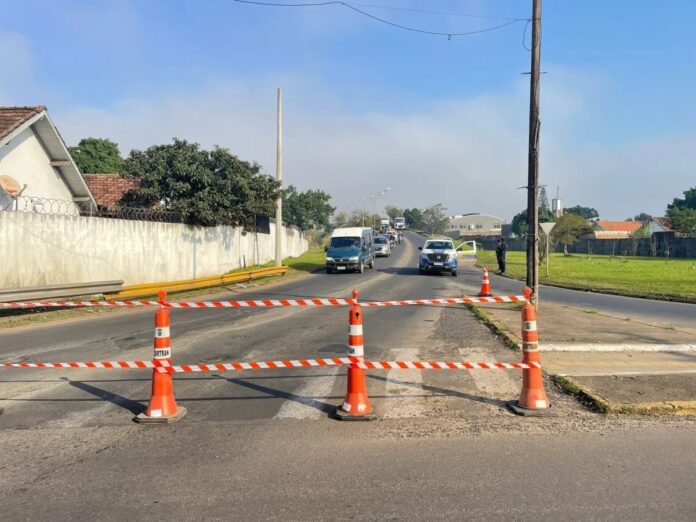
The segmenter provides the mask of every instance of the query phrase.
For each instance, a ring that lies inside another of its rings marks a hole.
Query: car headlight
[[[457,256],[456,252],[455,254],[449,254],[449,255],[448,259],[451,260],[449,261],[456,260]]]
[[[359,257],[358,256],[354,256],[349,258],[349,261],[353,262],[357,262],[359,259]]]
[[[420,258],[423,259],[428,259],[428,255],[426,254],[421,254]]]
[[[330,257],[327,256],[326,258],[326,262],[334,262],[334,258]]]

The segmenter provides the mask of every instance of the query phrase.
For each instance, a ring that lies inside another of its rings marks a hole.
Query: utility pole
[[[532,0],[533,11],[532,20],[532,40],[530,86],[529,139],[528,158],[528,183],[527,222],[528,226],[527,237],[527,270],[526,283],[532,290],[532,304],[537,305],[539,285],[538,275],[539,263],[539,238],[538,234],[539,224],[538,198],[539,180],[539,135],[540,131],[539,106],[541,28],[542,0]]]
[[[280,182],[280,186],[282,190],[282,92],[280,88],[277,89],[277,151],[276,174],[276,180]],[[275,263],[276,267],[282,266],[282,203],[282,193],[278,199],[276,204],[275,227]]]

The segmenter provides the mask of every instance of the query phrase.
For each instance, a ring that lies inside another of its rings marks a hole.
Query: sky
[[[332,203],[342,210],[388,206],[424,208],[441,202],[449,215],[480,211],[509,220],[526,205],[527,158],[529,93],[530,35],[531,0],[362,0],[351,5],[392,22],[429,31],[448,33],[473,32],[511,22],[506,27],[467,36],[435,36],[394,28],[339,5],[300,8],[246,5],[230,0],[24,0],[20,2],[4,0],[0,20],[0,105],[45,105],[67,144],[73,145],[86,136],[116,140],[123,154],[180,137],[207,147],[222,146],[244,160],[259,162],[267,174],[275,175],[276,88],[284,90],[284,181],[301,189],[321,189],[332,195]],[[693,0],[646,1],[642,0],[545,0],[543,9],[540,182],[554,198],[558,186],[564,204],[595,207],[603,219],[624,219],[642,212],[664,216],[666,205],[696,183],[696,40],[693,34],[696,4]],[[389,188],[384,196],[370,199]]]

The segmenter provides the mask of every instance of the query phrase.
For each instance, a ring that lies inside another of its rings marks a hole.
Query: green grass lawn
[[[696,300],[696,259],[670,259],[647,257],[607,256],[576,254],[565,257],[562,253],[555,253],[550,256],[549,276],[547,278],[545,261],[539,268],[540,282],[596,291],[609,291],[634,296]],[[507,275],[519,279],[524,279],[526,272],[526,256],[524,252],[507,252]],[[494,251],[478,251],[478,265],[488,267],[490,271],[498,270]]]
[[[288,266],[291,271],[302,272],[312,272],[325,267],[325,253],[323,247],[316,246],[312,246],[309,250],[300,256],[293,258],[288,258],[284,260],[284,264]]]

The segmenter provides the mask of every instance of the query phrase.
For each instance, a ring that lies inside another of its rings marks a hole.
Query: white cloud
[[[169,141],[175,135],[207,146],[222,145],[244,159],[259,161],[271,175],[275,168],[275,85],[285,85],[285,181],[303,188],[320,188],[332,194],[338,207],[350,209],[360,205],[355,200],[391,187],[389,194],[378,203],[419,208],[441,202],[453,213],[481,211],[509,219],[526,204],[526,194],[516,188],[526,184],[528,85],[523,79],[502,92],[468,99],[452,99],[397,113],[348,113],[326,88],[294,76],[244,82],[227,81],[209,85],[195,93],[172,94],[155,99],[125,100],[109,108],[78,107],[55,111],[54,117],[67,141],[73,143],[86,136],[108,137],[120,143],[123,152]],[[603,145],[586,130],[601,124],[601,111],[592,108],[601,102],[602,81],[587,74],[561,70],[545,83],[542,92],[542,151],[541,182],[548,185],[550,196],[558,184],[567,203],[595,206],[605,218],[624,218],[642,211],[660,214],[670,200],[693,183],[692,167],[696,162],[695,136],[662,137],[618,146]]]

